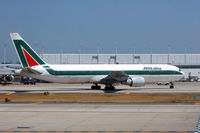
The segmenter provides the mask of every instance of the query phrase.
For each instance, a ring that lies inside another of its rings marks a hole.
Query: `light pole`
[[[6,62],[6,46],[4,44],[4,53],[3,58],[4,56],[3,61],[5,65]]]
[[[135,63],[134,59],[135,61],[135,46],[137,46],[133,44],[133,64]]]
[[[152,47],[151,50],[151,52],[150,61],[152,65],[152,56],[153,58],[152,51]]]
[[[187,48],[185,48],[185,53],[184,57],[185,61],[184,62],[186,66],[187,60]]]
[[[116,46],[115,51],[115,64],[117,64],[117,56],[118,50]]]
[[[60,53],[60,64],[63,64],[63,50],[61,50]]]
[[[100,44],[98,42],[97,47],[97,64],[99,64],[99,46]]]
[[[81,50],[82,43],[80,41],[79,46],[78,52],[79,54],[79,65],[81,62],[81,58],[80,60],[81,56],[80,58]]]
[[[2,42],[3,44],[3,64],[7,63],[6,62],[6,43]]]
[[[168,64],[170,64],[170,56],[171,50],[170,45],[168,45]]]

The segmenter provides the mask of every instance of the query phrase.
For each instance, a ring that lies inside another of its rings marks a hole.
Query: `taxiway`
[[[0,104],[0,129],[6,131],[47,131],[194,131],[200,114],[200,105],[180,104]]]
[[[38,83],[35,85],[25,85],[18,83],[11,84],[6,86],[0,85],[0,94],[5,93],[13,92],[18,93],[44,93],[44,91],[47,91],[51,93],[93,93],[97,94],[109,92],[114,93],[124,93],[128,92],[133,93],[200,93],[200,82],[177,82],[176,84],[175,82],[175,87],[174,89],[170,89],[169,86],[160,86],[153,84],[148,84],[144,87],[131,87],[122,85],[118,86],[116,86],[116,90],[114,91],[104,91],[103,89],[99,90],[90,90],[91,84],[67,84],[49,83]],[[103,84],[102,87],[103,88],[104,88]]]

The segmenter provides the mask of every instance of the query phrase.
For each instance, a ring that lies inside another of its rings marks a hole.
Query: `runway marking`
[[[125,92],[124,94],[129,95],[127,94],[131,94],[131,92]]]
[[[30,103],[30,105],[33,104],[40,104],[44,103],[40,101],[38,102],[34,102]]]
[[[4,95],[8,96],[14,94],[16,92],[10,92]]]

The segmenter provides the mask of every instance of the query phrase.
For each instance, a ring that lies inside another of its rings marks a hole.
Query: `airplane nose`
[[[184,72],[182,71],[181,70],[182,78],[185,78]]]
[[[185,72],[181,71],[182,75],[184,75],[184,73]]]

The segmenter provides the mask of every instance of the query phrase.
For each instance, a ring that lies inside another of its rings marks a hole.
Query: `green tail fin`
[[[10,35],[16,50],[21,63],[23,67],[30,67],[39,65],[43,65],[46,64],[34,50],[30,47],[18,33],[10,33]]]

